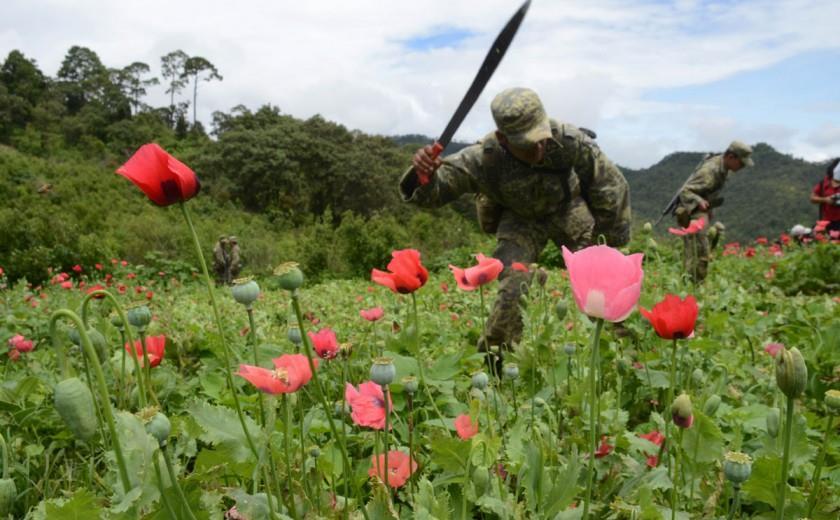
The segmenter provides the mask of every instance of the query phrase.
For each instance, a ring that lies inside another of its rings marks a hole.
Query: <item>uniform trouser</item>
[[[508,349],[520,341],[523,329],[523,322],[520,309],[520,296],[526,292],[531,280],[531,274],[511,269],[511,263],[518,262],[528,265],[536,261],[549,238],[559,247],[564,245],[571,250],[576,250],[591,244],[594,225],[594,220],[582,198],[576,198],[564,210],[540,222],[520,218],[507,209],[502,213],[497,234],[498,245],[493,256],[502,261],[505,267],[499,278],[500,282],[498,294],[492,311],[486,324],[479,348],[484,351],[488,345],[497,345]]]
[[[698,212],[691,215],[692,220],[703,218],[706,222],[706,226],[700,231],[691,235],[687,235],[683,237],[685,253],[684,256],[684,268],[686,273],[692,278],[694,282],[699,282],[704,280],[707,274],[710,257],[710,245],[707,231],[709,227],[710,215],[706,212]]]

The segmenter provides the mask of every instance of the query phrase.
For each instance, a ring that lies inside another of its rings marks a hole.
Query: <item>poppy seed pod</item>
[[[107,358],[108,352],[107,340],[105,339],[104,335],[94,328],[90,328],[87,332],[88,336],[100,362],[104,362]],[[81,347],[81,337],[79,333],[76,329],[71,329],[68,333],[68,337],[74,345]]]
[[[127,318],[131,325],[139,329],[143,329],[150,323],[152,316],[150,309],[145,305],[142,305],[128,309]]]
[[[518,365],[514,364],[506,364],[503,369],[503,374],[505,378],[509,379],[514,380],[518,379],[519,375],[519,370]]]
[[[705,375],[702,369],[696,368],[692,373],[692,380],[694,384],[698,387],[702,385],[704,381]]]
[[[780,424],[780,412],[778,408],[770,408],[766,416],[766,428],[767,432],[770,437],[775,438],[778,436]]]
[[[650,233],[653,231],[653,227],[651,223],[651,222],[648,221],[643,225],[642,230],[646,233]]]
[[[250,309],[252,303],[257,299],[260,293],[260,289],[258,284],[250,278],[243,279],[234,280],[234,284],[231,289],[234,300]]]
[[[541,267],[536,270],[536,276],[538,284],[542,287],[546,285],[548,278],[548,272]]]
[[[728,480],[737,485],[741,484],[749,478],[751,473],[751,465],[752,461],[749,455],[739,452],[730,452],[725,454],[724,467],[724,473]]]
[[[419,386],[417,378],[413,376],[407,376],[400,379],[404,390],[407,394],[412,395],[417,391]]]
[[[568,311],[568,305],[565,300],[561,300],[556,303],[555,308],[555,313],[559,320],[563,320],[566,316]]]
[[[147,432],[155,438],[161,446],[165,445],[171,431],[171,424],[168,418],[163,413],[157,412],[149,421],[145,426]]]
[[[703,411],[704,414],[710,417],[714,416],[719,407],[721,403],[721,397],[716,394],[711,394],[704,404]]]
[[[294,291],[302,285],[304,280],[304,276],[302,272],[299,268],[297,262],[286,262],[274,268],[274,275],[277,276],[280,287],[288,291]]]
[[[776,381],[779,388],[787,397],[792,399],[797,397],[802,394],[807,383],[807,368],[804,360],[798,349],[794,347],[788,350],[783,348],[776,357]]]
[[[687,394],[683,393],[675,399],[671,407],[671,413],[674,424],[681,428],[689,428],[692,426],[694,418],[692,404],[690,398]]]
[[[478,371],[472,375],[472,387],[476,389],[481,390],[485,389],[489,381],[489,379],[486,373],[482,371]]]
[[[299,328],[295,326],[290,326],[287,331],[287,337],[289,341],[296,345],[300,345],[302,341],[302,336]]]
[[[319,457],[321,453],[320,448],[316,446],[313,446],[309,448],[309,455],[314,458],[318,458]]]
[[[391,358],[383,357],[375,359],[373,364],[370,369],[370,379],[381,386],[385,386],[392,383],[396,375],[396,370]]]
[[[119,313],[113,313],[110,317],[110,323],[121,332],[124,330],[124,323]]]
[[[840,391],[836,390],[829,390],[825,392],[825,403],[830,410],[836,414],[840,411]]]
[[[563,348],[564,348],[564,352],[570,357],[575,355],[576,351],[576,345],[573,343],[566,343]]]

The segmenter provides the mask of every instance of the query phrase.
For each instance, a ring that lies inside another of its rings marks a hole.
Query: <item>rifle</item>
[[[658,225],[665,216],[667,214],[673,214],[674,211],[678,203],[682,187],[675,194],[654,224],[654,226]]]

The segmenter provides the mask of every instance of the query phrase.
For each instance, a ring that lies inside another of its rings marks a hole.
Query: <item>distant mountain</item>
[[[724,205],[713,213],[715,218],[727,225],[727,238],[735,240],[751,240],[758,236],[776,236],[798,223],[810,226],[817,218],[817,207],[809,202],[811,188],[824,176],[825,165],[808,162],[777,151],[767,144],[760,143],[754,146],[754,168],[743,170],[730,176],[723,191]],[[632,205],[635,222],[655,221],[676,192],[706,154],[695,152],[675,152],[649,168],[637,170],[622,168],[631,188]],[[674,224],[673,218],[666,217],[657,229],[661,231]]]

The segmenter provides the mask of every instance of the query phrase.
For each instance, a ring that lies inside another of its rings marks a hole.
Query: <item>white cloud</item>
[[[305,118],[316,114],[368,133],[424,133],[435,137],[442,130],[475,74],[493,38],[518,5],[508,0],[428,0],[421,2],[310,0],[305,2],[161,0],[114,2],[103,0],[15,0],[4,2],[4,14],[0,22],[0,56],[15,48],[38,61],[45,72],[53,76],[70,45],[85,45],[96,51],[108,67],[121,67],[138,60],[147,62],[157,72],[162,54],[178,49],[210,59],[224,76],[224,81],[199,85],[199,117],[207,123],[213,110],[227,111],[239,103],[254,109],[268,102],[295,116]],[[539,91],[551,115],[598,130],[607,153],[618,162],[636,167],[647,165],[678,146],[714,149],[737,132],[766,142],[771,138],[813,152],[815,158],[834,143],[815,144],[806,134],[782,136],[770,125],[738,126],[739,114],[730,114],[731,120],[700,121],[703,114],[715,114],[714,108],[655,102],[644,97],[652,89],[700,85],[762,68],[808,50],[840,47],[836,22],[840,17],[840,2],[798,0],[737,2],[594,0],[557,1],[535,0],[506,58],[455,138],[474,141],[493,127],[488,107],[494,93],[510,85],[527,85]],[[458,27],[474,34],[455,47],[422,52],[408,50],[402,42],[441,27]],[[153,104],[169,103],[160,86],[148,99]],[[779,99],[779,104],[792,105],[795,100]]]

